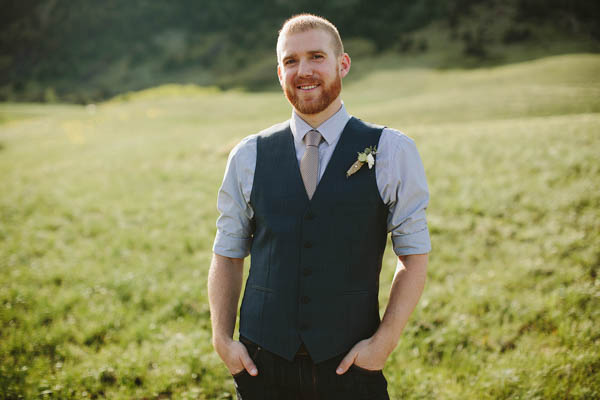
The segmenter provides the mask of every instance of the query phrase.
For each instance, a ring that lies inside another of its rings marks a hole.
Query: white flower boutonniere
[[[366,162],[370,170],[375,163],[375,155],[377,154],[377,150],[376,146],[371,146],[366,148],[363,152],[359,152],[357,159],[347,171],[346,174],[347,178],[358,171]]]

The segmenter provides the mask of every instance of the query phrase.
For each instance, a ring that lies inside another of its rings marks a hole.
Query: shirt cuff
[[[393,248],[396,255],[399,256],[417,254],[425,254],[431,252],[431,244],[428,229],[426,228],[416,233],[400,235],[392,235]]]
[[[242,259],[246,257],[250,254],[250,249],[252,241],[252,238],[238,238],[230,236],[218,230],[217,232],[213,246],[213,252],[222,256],[233,258],[240,258]]]

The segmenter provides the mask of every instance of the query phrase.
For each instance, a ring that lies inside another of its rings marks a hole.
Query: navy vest
[[[348,351],[356,342],[369,337],[375,332],[380,322],[378,302],[379,276],[386,242],[388,210],[380,196],[375,177],[375,168],[369,169],[366,164],[355,174],[347,178],[346,171],[357,159],[357,153],[368,147],[377,145],[383,128],[352,118],[345,127],[312,199],[308,199],[301,177],[289,121],[267,129],[258,135],[256,168],[251,196],[255,227],[251,251],[251,264],[240,312],[240,334],[272,352],[291,361],[303,341],[314,362],[320,362]]]

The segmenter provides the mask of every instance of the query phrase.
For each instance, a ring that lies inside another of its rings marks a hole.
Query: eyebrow
[[[326,54],[326,51],[321,49],[316,49],[318,50],[312,50],[305,52],[308,53],[309,55],[320,54]],[[289,59],[296,57],[296,53],[291,53],[293,54],[286,55],[286,56],[282,58],[282,62],[283,62]]]

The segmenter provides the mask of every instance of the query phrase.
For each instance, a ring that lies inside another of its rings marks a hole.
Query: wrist
[[[394,337],[386,332],[380,329],[372,336],[371,340],[372,344],[382,351],[386,356],[386,357],[390,355],[396,346],[398,340]]]
[[[227,347],[233,342],[233,338],[230,336],[226,334],[220,334],[216,335],[213,335],[212,342],[213,346],[217,352],[218,353],[220,354],[222,349],[226,348]]]

